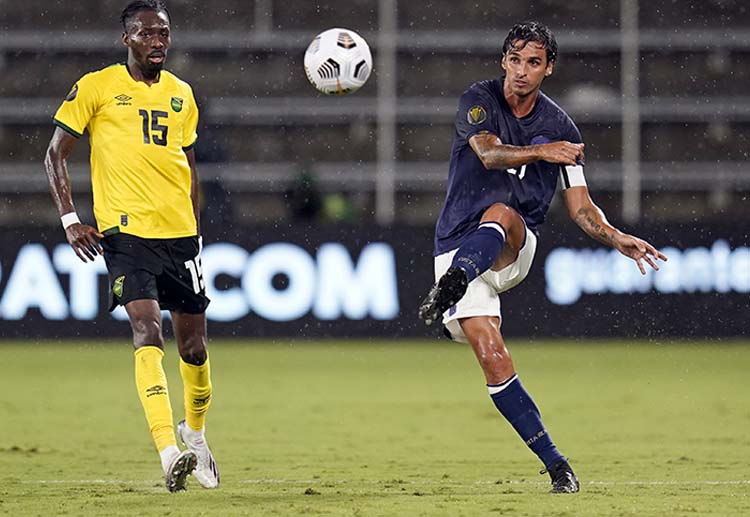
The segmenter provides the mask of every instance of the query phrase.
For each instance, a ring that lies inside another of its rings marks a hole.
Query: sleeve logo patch
[[[76,98],[78,91],[78,84],[76,83],[71,89],[70,91],[65,98],[65,101],[69,101],[68,102],[72,101]]]
[[[483,107],[477,105],[470,108],[467,113],[467,119],[468,123],[472,125],[476,125],[480,124],[486,120],[487,116],[486,111]]]

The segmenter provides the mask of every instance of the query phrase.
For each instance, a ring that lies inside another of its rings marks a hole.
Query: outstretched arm
[[[644,261],[655,270],[659,269],[657,261],[662,260],[666,261],[667,257],[656,249],[648,242],[632,235],[621,232],[609,223],[601,209],[595,205],[586,186],[579,186],[569,188],[564,191],[564,197],[570,218],[588,235],[598,241],[614,248],[624,255],[633,259],[637,264],[642,274],[646,274],[646,270],[642,262]]]
[[[67,216],[63,220],[67,240],[82,261],[94,260],[95,255],[104,253],[98,241],[104,237],[93,227],[76,222],[72,223],[66,222],[67,218],[78,221],[73,203],[69,176],[67,166],[67,159],[75,146],[76,138],[59,127],[56,127],[46,153],[44,162],[51,193],[60,217]]]
[[[481,133],[473,135],[469,140],[470,145],[487,170],[514,168],[540,160],[552,163],[557,163],[574,166],[583,156],[584,144],[575,144],[567,141],[563,141],[527,146],[516,146],[504,144],[494,133]]]

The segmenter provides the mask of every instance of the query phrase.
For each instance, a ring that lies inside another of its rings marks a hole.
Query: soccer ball
[[[334,95],[341,95],[354,92],[363,86],[369,77],[372,69],[372,56],[367,42],[355,32],[344,28],[332,28],[321,33],[314,38],[307,49],[304,58],[304,66],[307,77],[313,86],[322,93]]]

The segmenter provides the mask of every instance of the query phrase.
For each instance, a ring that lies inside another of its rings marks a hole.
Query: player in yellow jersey
[[[169,492],[184,490],[191,472],[204,488],[216,488],[219,483],[219,473],[205,438],[205,414],[212,400],[205,313],[208,304],[200,261],[201,242],[197,192],[198,181],[193,148],[197,138],[198,109],[190,86],[163,68],[170,43],[170,17],[165,4],[157,0],[132,1],[122,12],[123,44],[128,50],[127,62],[86,74],[73,87],[53,118],[56,126],[44,160],[52,194],[70,245],[84,263],[103,253],[109,275],[111,295],[110,311],[123,304],[131,322],[135,351],[135,373],[137,389],[162,465]],[[98,230],[79,221],[72,198],[66,160],[86,128],[89,132],[94,210]],[[165,374],[162,365],[164,344],[160,309],[170,310],[180,357],[180,371],[184,388],[185,419],[178,424],[178,434],[187,448],[181,452],[177,445]]]

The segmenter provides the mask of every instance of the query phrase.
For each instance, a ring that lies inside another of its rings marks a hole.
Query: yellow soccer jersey
[[[95,215],[99,231],[119,231],[145,238],[176,238],[196,235],[197,231],[190,194],[191,186],[191,171],[184,151],[193,146],[197,138],[198,109],[190,86],[165,70],[160,71],[160,81],[150,86],[131,77],[125,64],[117,64],[85,75],[75,84],[54,117],[55,124],[78,138],[88,128],[91,148],[91,176]]]

